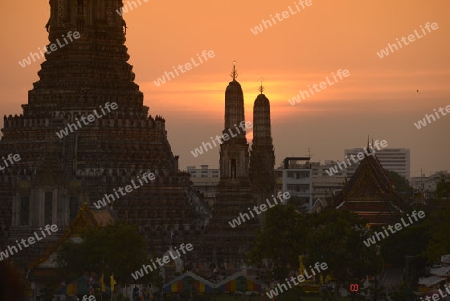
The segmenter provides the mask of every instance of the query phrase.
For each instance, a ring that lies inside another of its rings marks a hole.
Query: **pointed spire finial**
[[[260,87],[258,89],[260,92],[260,94],[263,94],[264,88],[262,83],[264,79],[264,78],[261,77],[260,80]]]
[[[369,135],[368,134],[367,147],[367,151],[370,155],[371,154],[371,150],[369,141],[370,141]]]
[[[231,74],[230,74],[233,80],[234,81],[235,81],[238,75],[236,69],[236,60],[234,60],[233,63],[233,70]]]

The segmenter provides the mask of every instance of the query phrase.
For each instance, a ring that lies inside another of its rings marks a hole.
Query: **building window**
[[[297,178],[300,179],[305,178],[309,178],[310,176],[310,175],[309,171],[302,171],[297,173]]]
[[[307,184],[302,184],[298,186],[298,190],[296,191],[305,192],[309,192],[309,190],[310,186]]]
[[[45,198],[44,217],[44,222],[47,226],[47,224],[52,224],[52,220],[53,200],[53,193],[51,192],[45,192]]]
[[[72,222],[76,216],[78,212],[78,198],[76,195],[72,195],[71,194],[69,203],[70,217],[70,222]]]
[[[29,223],[30,204],[30,201],[28,196],[23,196],[25,197],[21,197],[20,214],[20,225],[28,225]]]

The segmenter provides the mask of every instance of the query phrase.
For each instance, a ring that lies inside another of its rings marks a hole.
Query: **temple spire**
[[[234,60],[233,63],[233,70],[231,74],[229,75],[232,77],[233,81],[236,81],[236,79],[238,75],[236,68],[236,60]]]
[[[367,150],[371,149],[369,147],[369,139],[370,139],[368,134],[367,146]]]
[[[260,94],[263,94],[264,89],[263,84],[262,84],[264,79],[262,77],[260,80],[260,87],[258,89],[260,92]]]
[[[259,200],[261,202],[268,198],[275,188],[275,175],[274,171],[275,161],[275,157],[271,131],[271,126],[270,103],[268,98],[263,94],[264,88],[262,82],[264,78],[260,78],[261,82],[259,89],[260,93],[256,98],[254,102],[253,113],[253,135],[249,171],[250,182],[252,186],[252,190]]]

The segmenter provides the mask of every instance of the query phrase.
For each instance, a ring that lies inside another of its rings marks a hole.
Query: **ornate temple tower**
[[[257,97],[254,103],[253,116],[253,133],[252,148],[250,154],[250,168],[249,173],[253,196],[257,199],[258,205],[265,202],[266,199],[270,199],[275,189],[275,180],[274,171],[275,159],[274,150],[271,133],[270,103],[268,98],[263,93],[264,89],[261,82],[261,85],[259,89],[260,93]],[[260,217],[261,223],[264,219],[264,212]]]
[[[244,110],[244,103],[243,92],[240,84],[236,81],[237,75],[236,67],[234,61],[233,70],[231,74],[233,80],[228,85],[225,92],[225,116],[224,129],[222,133],[230,136],[230,139],[222,142],[220,149],[220,183],[224,184],[231,182],[240,181],[242,185],[247,186],[248,184],[248,164],[249,160],[248,145],[246,138],[245,126],[240,127],[241,124],[245,123]]]
[[[275,184],[274,170],[275,160],[274,150],[271,133],[270,101],[263,93],[264,89],[262,83],[259,89],[260,93],[255,100],[253,112],[253,135],[250,165],[250,180],[253,193],[260,194],[258,193],[271,194],[274,192]]]
[[[256,205],[252,198],[248,172],[249,154],[247,141],[245,135],[245,126],[239,127],[245,120],[243,91],[240,84],[236,81],[237,75],[235,63],[231,74],[232,80],[225,90],[225,125],[222,138],[226,134],[231,138],[223,140],[220,149],[220,180],[215,204],[213,210],[213,215],[206,240],[205,249],[210,251],[208,259],[219,267],[233,270],[237,269],[243,265],[259,225],[258,217],[253,217],[247,212]],[[246,218],[241,225],[231,226],[231,221],[242,216]]]
[[[147,106],[143,106],[143,94],[135,82],[125,43],[126,26],[122,16],[116,12],[122,5],[122,0],[50,0],[50,18],[46,26],[49,36],[49,43],[58,45],[57,49],[45,54],[46,61],[41,64],[39,79],[28,94],[28,103],[23,105],[23,114],[4,117],[3,137],[0,142],[0,155],[19,154],[21,160],[0,172],[0,221],[3,227],[0,236],[0,245],[2,249],[17,239],[31,237],[32,233],[47,224],[57,224],[61,236],[84,202],[91,205],[117,189],[127,185],[144,173],[154,173],[156,179],[115,200],[114,207],[119,218],[139,224],[140,230],[146,235],[155,254],[162,254],[172,246],[182,243],[196,243],[195,237],[202,232],[209,219],[210,211],[188,184],[188,174],[178,172],[178,156],[174,156],[167,138],[164,118],[160,116],[152,117]],[[23,267],[44,250],[38,243],[14,256]],[[116,103],[116,110],[106,110],[107,103]],[[57,136],[63,128],[70,129],[67,135]],[[88,117],[95,111],[102,116],[94,119]],[[184,238],[194,233],[193,237],[186,242]],[[76,31],[79,38],[70,40]],[[56,235],[44,244],[60,237]]]

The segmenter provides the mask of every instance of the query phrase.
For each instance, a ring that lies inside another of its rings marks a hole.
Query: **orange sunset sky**
[[[364,147],[369,135],[375,139],[386,140],[389,147],[409,148],[411,152],[411,176],[419,175],[421,166],[425,175],[442,170],[450,170],[450,116],[443,116],[419,130],[414,125],[427,114],[450,104],[450,0],[421,1],[417,0],[312,0],[312,5],[255,35],[249,30],[274,15],[295,7],[294,0],[267,1],[247,0],[207,1],[172,1],[140,0],[141,5],[123,15],[128,27],[126,44],[137,83],[144,94],[144,102],[150,109],[151,116],[162,115],[166,120],[169,140],[175,155],[180,155],[180,167],[205,164],[218,168],[219,148],[215,148],[196,158],[189,152],[220,133],[224,126],[224,93],[229,81],[233,58],[237,61],[238,79],[244,90],[246,120],[252,121],[253,103],[258,93],[259,78],[264,77],[265,94],[271,102],[272,130],[277,168],[285,156],[307,156],[309,147],[313,156],[312,161],[344,160],[344,148]],[[49,0],[1,0],[3,16],[0,20],[1,44],[0,115],[22,114],[21,104],[27,103],[27,92],[38,79],[37,74],[43,59],[23,68],[17,63],[49,43],[45,28],[50,12]],[[173,71],[172,66],[189,62],[205,49],[214,51],[215,57],[158,87],[152,82],[168,71]],[[350,76],[292,106],[287,102],[301,90],[307,90],[309,85],[318,84],[339,69],[349,69]],[[438,28],[383,58],[376,54],[390,43],[421,30],[427,22],[438,24]]]

